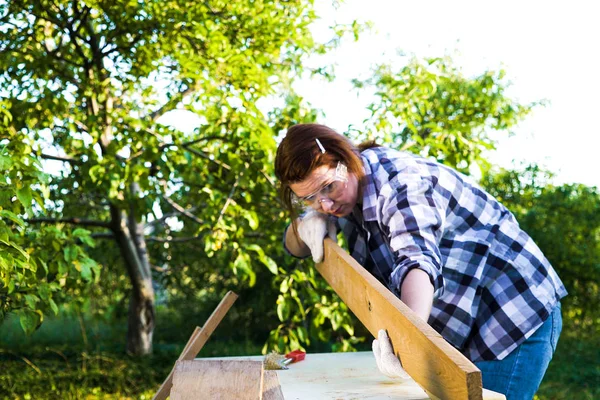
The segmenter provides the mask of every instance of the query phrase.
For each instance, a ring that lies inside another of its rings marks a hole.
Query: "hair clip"
[[[318,138],[315,139],[322,153],[324,154],[326,151],[322,144],[321,143]]]

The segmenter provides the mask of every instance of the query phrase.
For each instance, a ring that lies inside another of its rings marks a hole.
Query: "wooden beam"
[[[199,351],[200,351],[216,328],[238,297],[234,292],[229,291],[224,297],[201,329],[197,327],[196,328],[178,359],[178,361],[185,360],[191,360],[195,358]],[[168,397],[171,389],[175,367],[174,367],[153,398],[153,400],[163,400]]]
[[[482,386],[481,373],[477,367],[424,321],[420,318],[383,285],[334,242],[328,238],[324,241],[324,261],[316,266],[319,272],[375,338],[380,329],[387,330],[395,352],[400,359],[404,368],[417,383],[428,392],[441,399],[482,399]]]
[[[224,360],[202,360],[181,360],[176,362],[173,380],[173,386],[170,396],[171,400],[190,400],[203,399],[226,400],[234,399],[245,400],[262,400],[263,387],[263,376],[264,370],[262,361]]]

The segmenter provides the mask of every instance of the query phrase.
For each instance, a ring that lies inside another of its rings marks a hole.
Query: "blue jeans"
[[[536,332],[512,352],[502,360],[474,362],[482,373],[483,387],[506,395],[506,400],[532,400],[540,384],[555,350],[562,328],[561,304],[559,302],[544,323],[540,326]]]

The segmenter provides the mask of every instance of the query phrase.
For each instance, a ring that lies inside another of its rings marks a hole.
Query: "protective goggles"
[[[299,197],[292,193],[292,203],[297,206],[303,207],[304,206],[313,206],[317,204],[321,204],[324,201],[329,201],[334,202],[337,197],[344,191],[347,186],[348,180],[348,176],[347,167],[342,162],[338,162],[335,170],[329,170],[325,177],[326,178],[325,183],[319,190],[309,195],[303,197]]]

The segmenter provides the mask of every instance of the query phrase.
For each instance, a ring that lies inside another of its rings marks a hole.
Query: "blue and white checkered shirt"
[[[347,239],[351,255],[397,296],[404,278],[411,269],[418,268],[428,273],[434,288],[434,302],[428,323],[448,341],[474,362],[482,360],[501,360],[536,331],[567,292],[556,272],[534,242],[519,226],[513,215],[495,199],[467,177],[446,166],[408,153],[377,146],[361,153],[365,173],[362,202],[349,216],[338,219],[338,224]]]

